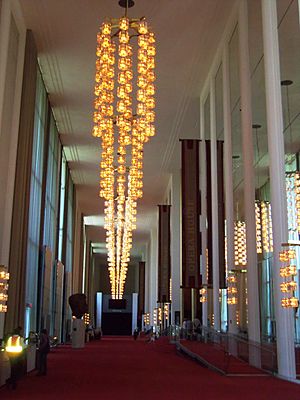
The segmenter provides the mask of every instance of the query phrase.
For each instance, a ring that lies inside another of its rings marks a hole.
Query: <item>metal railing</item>
[[[173,343],[176,343],[178,349],[197,359],[207,366],[227,375],[243,375],[267,373],[273,374],[277,372],[277,362],[276,349],[274,344],[262,344],[250,341],[231,334],[218,332],[211,328],[199,326],[196,331],[184,329],[177,326],[170,326],[168,329],[168,335]]]

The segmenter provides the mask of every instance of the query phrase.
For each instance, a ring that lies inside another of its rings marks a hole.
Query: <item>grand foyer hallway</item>
[[[67,400],[75,399],[132,400],[136,399],[151,400],[159,399],[170,400],[185,399],[194,400],[202,398],[206,400],[227,399],[259,400],[278,399],[298,400],[300,395],[300,385],[293,384],[270,377],[224,377],[204,368],[192,361],[176,354],[175,346],[169,344],[165,339],[161,339],[154,343],[147,343],[142,340],[135,341],[130,337],[107,337],[100,341],[91,342],[82,350],[72,350],[70,346],[63,346],[52,351],[49,357],[48,377],[36,377],[34,373],[20,381],[17,390],[12,392],[3,387],[0,391],[0,399],[44,400],[53,399],[58,400],[62,399]]]

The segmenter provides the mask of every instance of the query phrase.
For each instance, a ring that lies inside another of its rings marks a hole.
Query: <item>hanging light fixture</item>
[[[290,233],[296,233],[298,236],[300,233],[300,173],[297,171],[293,172],[286,172],[286,185],[287,199],[288,221],[288,228]]]
[[[0,265],[0,313],[6,313],[7,311],[8,289],[9,273],[8,274],[7,269],[4,265]]]
[[[246,239],[246,225],[244,221],[236,221],[234,224],[234,245],[235,261],[235,265],[238,266],[243,266],[247,265],[247,260]]]
[[[262,201],[256,200],[255,203],[256,232],[256,248],[258,255],[264,252],[268,253],[273,252],[273,239],[272,218],[271,205],[269,201]]]
[[[238,301],[238,296],[237,298],[238,293],[237,286],[237,278],[233,271],[232,273],[230,270],[230,274],[227,278],[227,301],[228,305],[236,305]]]
[[[273,236],[272,221],[271,206],[270,202],[266,201],[263,201],[259,204],[261,204],[261,217],[262,225],[261,223],[262,231],[262,236],[263,248],[265,252],[270,253],[268,252],[273,252]]]
[[[145,326],[150,325],[150,313],[147,313],[143,315],[144,325]]]
[[[279,259],[282,264],[280,268],[280,275],[283,279],[283,281],[280,285],[280,289],[284,296],[281,300],[281,304],[283,308],[297,308],[299,305],[299,299],[295,296],[295,292],[297,288],[297,284],[294,278],[297,276],[296,255],[296,251],[291,247],[287,244],[287,248],[283,250],[279,253]]]
[[[156,325],[158,324],[158,308],[154,308],[153,313],[153,324]]]
[[[164,310],[163,308],[164,312],[165,320],[168,321],[169,319],[170,308],[170,304],[169,303],[165,303],[164,306]]]
[[[255,200],[255,209],[256,231],[256,248],[257,254],[262,254],[264,250],[264,252],[268,253],[273,251],[273,236],[272,225],[271,206],[269,202],[261,200]],[[260,150],[258,132],[262,126],[259,124],[253,124],[252,127],[255,133],[256,149],[256,157],[255,161],[257,167],[261,160],[261,154]],[[258,170],[257,177],[258,180],[257,185],[258,192],[260,197],[261,186],[260,179],[260,174]]]
[[[127,10],[135,4],[132,0],[120,0],[119,5],[125,8],[125,15],[119,19],[110,19],[102,23],[97,39],[95,90],[95,106],[93,136],[101,138],[102,156],[100,164],[100,195],[105,201],[105,223],[108,258],[108,265],[111,287],[111,291],[113,299],[121,299],[123,295],[132,241],[132,232],[136,227],[137,202],[143,195],[143,153],[144,145],[155,133],[154,121],[155,117],[155,85],[155,37],[144,17],[137,19],[128,18]],[[135,77],[133,66],[137,61],[137,74]],[[134,59],[135,46],[133,41],[137,41],[137,53]]]
[[[200,289],[199,292],[200,298],[200,302],[203,303],[207,302],[207,288],[204,287]]]
[[[259,201],[255,201],[255,211],[256,229],[256,250],[258,254],[261,254],[263,252],[262,247],[262,235],[261,216],[261,210],[260,203]]]

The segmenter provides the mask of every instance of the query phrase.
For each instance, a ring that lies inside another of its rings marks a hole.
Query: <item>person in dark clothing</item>
[[[41,332],[39,345],[38,354],[38,376],[45,375],[47,374],[47,357],[50,350],[50,341],[47,330],[44,328]]]
[[[138,340],[137,339],[139,335],[139,331],[137,327],[134,331],[133,336],[134,336],[134,340]]]

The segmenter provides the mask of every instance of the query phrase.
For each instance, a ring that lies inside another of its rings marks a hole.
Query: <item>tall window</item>
[[[66,250],[66,271],[68,272],[72,272],[73,254],[73,206],[74,186],[72,180],[70,175],[69,174],[68,187],[68,194],[67,225]]]
[[[61,163],[61,168],[60,189],[60,196],[59,217],[59,225],[58,246],[58,260],[62,261],[63,253],[63,242],[64,222],[65,204],[66,182],[67,165],[66,158],[64,154],[64,152],[62,152]]]
[[[72,281],[73,259],[73,236],[74,212],[73,207],[74,185],[70,173],[68,173],[67,188],[68,191],[67,196],[67,204],[64,206],[67,207],[66,224],[64,228],[66,236],[65,249],[65,271],[64,294],[64,300],[65,304],[64,311],[64,328],[65,336],[68,337],[71,332],[71,316],[72,318],[70,307],[67,306],[68,299],[72,292]]]
[[[44,138],[45,136],[47,108],[47,96],[40,72],[38,70],[37,79],[36,95],[35,106],[34,129],[31,178],[30,191],[30,201],[28,231],[27,265],[26,286],[26,304],[25,327],[26,336],[30,330],[35,330],[36,317],[37,311],[37,293],[39,250],[41,203],[42,190]]]
[[[45,209],[44,234],[43,243],[51,249],[53,256],[53,260],[55,257],[56,244],[57,234],[58,206],[58,197],[59,191],[58,187],[59,181],[59,165],[61,149],[57,128],[52,114],[51,113],[50,121],[49,144],[46,187]]]

